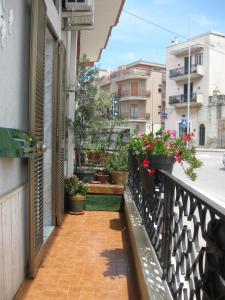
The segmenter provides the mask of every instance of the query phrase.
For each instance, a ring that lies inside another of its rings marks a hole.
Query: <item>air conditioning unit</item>
[[[93,10],[94,0],[65,0],[65,9],[68,11],[91,11]]]

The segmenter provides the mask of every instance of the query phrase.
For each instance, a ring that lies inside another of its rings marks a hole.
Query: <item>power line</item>
[[[160,25],[149,20],[137,15],[133,13],[123,9],[123,12],[141,20],[145,22],[161,29],[168,32],[169,33],[177,36],[182,38],[186,40],[188,38],[186,37],[181,35],[167,28]]]
[[[167,28],[149,20],[136,14],[131,12],[124,9],[123,8],[123,12],[134,17],[143,21],[158,28],[183,39],[186,41],[188,41],[188,38],[185,36],[171,30]],[[223,55],[225,55],[225,52],[222,51],[218,49],[214,49],[212,46],[207,43],[203,44],[199,43],[199,45],[203,45],[202,46],[212,50],[219,53]]]

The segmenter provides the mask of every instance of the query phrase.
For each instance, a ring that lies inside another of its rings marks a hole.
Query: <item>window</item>
[[[200,54],[196,54],[195,57],[195,64],[198,65],[202,65],[203,63],[203,54],[202,53]]]
[[[137,105],[131,105],[130,110],[130,117],[133,118],[137,118],[138,116],[138,109]]]

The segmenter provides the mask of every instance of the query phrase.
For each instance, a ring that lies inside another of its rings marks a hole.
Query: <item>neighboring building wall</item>
[[[160,112],[165,100],[165,92],[163,95],[163,91],[165,80],[165,69],[162,65],[142,61],[130,64],[125,66],[119,67],[117,71],[105,73],[103,77],[100,77],[99,82],[101,89],[106,90],[110,90],[112,93],[120,98],[119,102],[121,117],[124,118],[124,122],[123,126],[125,126],[135,130],[148,132],[152,130],[152,122],[153,124],[153,131],[158,130],[161,126]],[[132,116],[132,110],[135,105],[136,116]]]

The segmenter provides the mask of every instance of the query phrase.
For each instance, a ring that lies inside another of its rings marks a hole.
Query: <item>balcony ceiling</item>
[[[177,56],[181,56],[188,55],[188,47],[184,47],[186,48],[182,48],[172,51],[171,54]],[[203,46],[199,44],[194,44],[196,45],[191,45],[191,53],[194,53],[200,51],[204,48]]]
[[[106,47],[113,27],[117,25],[125,0],[95,0],[94,23],[94,29],[81,31],[80,56],[86,54],[91,61],[99,61],[102,51]]]

